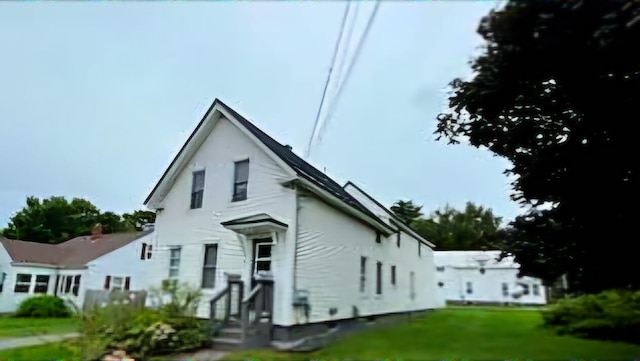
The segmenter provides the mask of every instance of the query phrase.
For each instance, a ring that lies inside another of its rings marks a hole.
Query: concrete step
[[[242,345],[242,340],[238,338],[215,337],[212,341],[213,341],[213,349],[218,350],[227,351],[231,351],[240,349]]]
[[[241,339],[242,337],[242,329],[239,327],[223,327],[218,333],[220,338],[237,339]]]

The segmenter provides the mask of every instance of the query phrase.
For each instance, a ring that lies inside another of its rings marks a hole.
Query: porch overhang
[[[280,231],[286,231],[288,228],[288,224],[276,219],[265,213],[259,213],[261,214],[252,215],[233,219],[221,222],[222,226],[237,233],[245,235],[250,235],[260,233],[266,233]]]

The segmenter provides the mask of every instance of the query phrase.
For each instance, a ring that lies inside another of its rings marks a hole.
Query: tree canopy
[[[470,80],[455,79],[451,84],[450,110],[439,116],[437,135],[453,143],[463,140],[477,147],[484,147],[511,162],[512,167],[506,171],[514,177],[512,198],[529,209],[512,223],[507,248],[520,264],[522,274],[541,277],[548,282],[563,274],[567,274],[571,289],[580,292],[595,292],[610,288],[640,288],[640,273],[635,269],[636,259],[631,240],[639,211],[633,200],[638,193],[638,162],[634,157],[637,134],[632,127],[640,100],[640,53],[636,49],[640,36],[640,2],[590,0],[578,1],[546,1],[512,0],[499,10],[492,11],[481,20],[478,31],[485,41],[481,54],[470,62],[474,75]]]
[[[406,224],[409,225],[413,222],[412,221],[422,216],[422,211],[421,213],[422,206],[418,206],[413,204],[411,200],[407,201],[399,200],[390,207],[391,211]]]
[[[8,238],[45,243],[59,243],[78,236],[90,234],[92,227],[99,223],[103,226],[103,233],[111,233],[141,229],[142,225],[155,222],[155,213],[148,211],[136,211],[130,214],[119,215],[109,211],[102,213],[97,207],[87,200],[79,198],[74,198],[69,202],[65,197],[54,196],[41,200],[36,197],[27,197],[25,207],[12,216],[7,227],[2,230],[4,236]]]
[[[468,202],[462,212],[448,205],[434,212],[427,218],[415,219],[411,225],[419,235],[436,244],[436,250],[491,250],[502,249],[505,235],[505,231],[500,228],[501,218],[494,215],[491,209],[485,209],[472,203]]]

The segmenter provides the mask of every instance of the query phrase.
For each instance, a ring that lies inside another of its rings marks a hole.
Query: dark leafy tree
[[[421,213],[422,206],[418,206],[413,204],[411,200],[407,201],[399,200],[391,206],[390,210],[407,225],[410,225],[414,219],[416,219],[422,216],[422,211]]]
[[[417,233],[436,244],[436,250],[498,250],[504,247],[505,232],[501,227],[501,218],[494,215],[491,209],[486,209],[469,202],[462,212],[447,205],[443,209],[435,211],[429,218],[416,220],[411,224]]]
[[[1,232],[7,238],[44,243],[59,243],[78,236],[90,234],[93,227],[98,223],[102,225],[104,233],[110,233],[134,230],[136,222],[146,222],[155,219],[155,213],[146,211],[136,211],[131,215],[126,214],[122,217],[112,212],[101,213],[97,207],[85,199],[75,198],[69,202],[66,198],[54,196],[47,199],[41,200],[35,197],[27,197],[25,206],[11,217],[10,222]]]
[[[133,227],[138,230],[142,230],[142,227],[146,224],[151,224],[155,223],[156,214],[152,211],[140,210],[136,210],[130,214],[128,213],[123,214],[123,219],[129,224]]]
[[[456,79],[451,83],[450,110],[440,115],[436,133],[453,143],[463,140],[474,146],[486,148],[511,162],[512,166],[507,172],[515,177],[513,199],[527,207],[528,211],[513,222],[507,249],[521,265],[521,273],[541,277],[548,282],[566,273],[572,290],[579,292],[595,292],[610,288],[640,288],[640,272],[636,270],[637,258],[632,240],[640,214],[635,202],[638,193],[638,165],[636,145],[638,134],[633,125],[638,116],[637,106],[640,102],[640,53],[637,48],[640,37],[640,2],[590,0],[578,1],[545,1],[511,0],[500,10],[491,11],[480,23],[478,32],[486,41],[481,54],[470,63],[475,75],[469,80]]]

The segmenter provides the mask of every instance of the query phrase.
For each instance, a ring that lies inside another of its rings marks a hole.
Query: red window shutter
[[[145,259],[146,249],[147,249],[147,245],[146,243],[142,243],[141,253],[140,255],[140,259],[143,260]]]
[[[109,275],[105,277],[104,289],[107,290],[109,290],[110,286],[111,276],[110,277]]]
[[[130,277],[125,277],[124,290],[128,291],[130,288]]]
[[[151,259],[152,255],[152,245],[148,245],[147,250],[147,258],[145,259]]]

